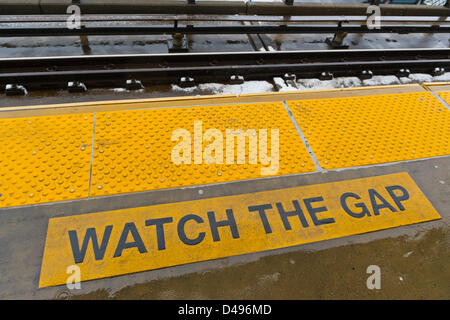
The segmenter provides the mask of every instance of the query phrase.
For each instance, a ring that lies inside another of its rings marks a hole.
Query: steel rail
[[[152,24],[160,22],[171,23],[175,23],[189,25],[202,25],[210,23],[211,21],[228,23],[231,22],[254,22],[263,25],[268,25],[272,24],[277,26],[286,24],[291,25],[331,25],[336,27],[340,23],[352,25],[364,25],[368,21],[365,19],[350,19],[344,18],[324,20],[314,19],[318,17],[313,17],[309,20],[281,19],[277,20],[251,19],[227,19],[215,18],[193,19],[157,19],[113,20],[114,19],[106,20],[99,19],[85,20],[81,20],[83,26],[97,25],[98,26],[102,25],[123,24],[129,22],[147,24]],[[386,19],[382,21],[384,26],[392,25],[395,26],[427,26],[438,25],[442,26],[446,25],[450,25],[450,20],[406,20],[402,21],[398,20],[388,20]],[[23,27],[40,27],[35,25],[41,24],[59,26],[66,26],[67,19],[64,20],[42,21],[26,20],[15,21],[9,20],[0,20],[0,28],[3,25],[15,25]]]
[[[419,59],[424,58],[433,59],[450,58],[450,48],[413,48],[411,49],[364,49],[336,50],[302,50],[296,51],[242,52],[189,53],[173,54],[140,54],[118,55],[95,55],[73,56],[35,57],[9,58],[0,58],[0,72],[17,69],[29,68],[46,70],[49,66],[61,68],[84,68],[88,66],[107,66],[113,64],[117,68],[140,65],[158,66],[162,63],[168,66],[183,64],[210,65],[225,64],[247,64],[262,60],[266,62],[300,61],[304,62],[313,61],[317,62],[332,61],[392,60],[405,59]]]

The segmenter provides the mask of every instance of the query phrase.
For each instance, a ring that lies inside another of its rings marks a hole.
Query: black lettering
[[[297,200],[293,200],[292,202],[294,206],[295,210],[290,212],[286,212],[283,207],[281,203],[276,203],[277,208],[278,210],[284,226],[286,230],[290,230],[292,229],[288,219],[288,217],[293,216],[298,216],[300,220],[303,227],[309,227],[309,226],[304,215],[299,203]]]
[[[200,232],[198,236],[194,239],[191,239],[186,236],[185,229],[185,225],[187,221],[192,220],[193,220],[198,223],[202,223],[204,222],[202,218],[198,216],[193,214],[189,214],[181,218],[177,226],[178,235],[180,239],[184,244],[189,245],[196,245],[202,242],[205,237],[205,232]]]
[[[317,213],[324,212],[328,211],[328,210],[325,206],[321,207],[315,208],[312,207],[311,203],[316,202],[324,201],[323,197],[321,195],[320,197],[316,197],[312,198],[304,199],[304,203],[310,215],[313,222],[316,226],[326,224],[333,223],[335,222],[334,218],[330,218],[320,219],[320,221],[317,217]]]
[[[147,251],[134,223],[132,222],[128,222],[130,223],[126,223],[123,230],[116,249],[113,257],[120,257],[122,254],[122,250],[130,248],[137,247],[140,253],[146,253]],[[134,241],[130,242],[127,242],[128,235],[130,232]]]
[[[164,224],[173,222],[173,218],[171,217],[166,217],[168,218],[150,219],[145,221],[145,225],[148,226],[156,225],[157,241],[158,246],[158,250],[165,250],[165,241]]]
[[[397,212],[397,210],[393,207],[374,189],[369,189],[369,195],[373,210],[374,215],[379,215],[379,210],[383,208],[388,208],[393,212]],[[377,203],[377,199],[381,201],[382,202],[381,204]]]
[[[213,241],[220,241],[220,237],[218,231],[218,227],[220,227],[229,226],[233,237],[234,239],[239,238],[239,235],[235,219],[233,213],[232,209],[226,209],[227,219],[222,221],[217,222],[215,218],[215,213],[212,211],[208,212],[208,217],[211,230],[213,238]]]
[[[349,192],[342,194],[340,198],[340,202],[342,207],[345,211],[346,213],[355,218],[361,218],[365,216],[365,215],[370,216],[371,216],[369,211],[367,207],[363,202],[357,203],[354,206],[362,209],[361,212],[354,212],[350,210],[346,202],[347,198],[351,197],[357,199],[357,200],[361,199],[359,195]]]
[[[403,187],[399,185],[395,185],[391,186],[387,186],[386,189],[396,204],[398,206],[399,210],[404,211],[405,209],[403,205],[402,206],[401,201],[405,201],[409,199],[411,197],[410,196],[407,190]],[[403,193],[402,194],[401,196],[396,196],[394,190],[399,190]]]
[[[69,236],[73,255],[75,263],[83,263],[85,256],[89,243],[90,239],[92,239],[92,246],[94,251],[94,255],[96,260],[103,260],[104,256],[109,240],[112,231],[113,225],[109,225],[105,227],[104,234],[99,248],[98,242],[95,228],[87,228],[80,251],[79,244],[77,233],[74,229],[67,232]]]
[[[261,220],[266,234],[272,233],[272,230],[266,215],[265,210],[272,209],[272,205],[270,204],[262,204],[264,205],[249,206],[248,209],[250,212],[257,211],[259,212],[259,215]]]

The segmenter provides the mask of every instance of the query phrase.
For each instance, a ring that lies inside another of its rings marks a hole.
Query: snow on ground
[[[110,90],[112,90],[112,91],[116,93],[129,92],[127,89],[123,88],[115,88]]]
[[[273,80],[275,84],[276,89],[280,92],[291,91],[295,91],[299,90],[297,87],[292,85],[292,82],[288,82],[288,84],[284,79],[279,77],[274,77]]]
[[[362,85],[361,80],[356,77],[338,77],[331,80],[325,80],[323,81],[316,78],[310,79],[297,79],[297,86],[300,90],[303,89],[303,90],[308,89],[308,90],[313,89],[329,89],[338,88],[357,87]]]
[[[401,84],[400,80],[398,77],[394,76],[373,76],[371,79],[367,79],[362,81],[362,85],[366,86],[370,86],[389,85],[394,85]]]
[[[140,92],[145,92],[145,89],[133,90],[129,90],[125,88],[114,88],[109,90],[113,91],[115,93],[121,93],[128,92],[126,93],[135,92],[133,93]]]
[[[177,86],[179,85],[172,84],[171,87],[172,91],[179,92],[191,93],[198,89],[196,88],[198,87],[190,87],[184,88]]]
[[[437,76],[433,77],[433,81],[450,81],[450,72],[447,72],[440,76]]]
[[[409,75],[409,77],[385,76],[374,76],[370,79],[362,80],[356,77],[340,77],[325,81],[322,81],[318,79],[301,79],[297,80],[297,86],[299,90],[306,89],[323,89],[344,88],[366,86],[372,86],[395,85],[415,83],[421,84],[425,82],[429,82],[450,81],[450,71],[440,76],[433,76],[429,74],[415,73]]]
[[[429,82],[433,81],[433,76],[429,74],[425,74],[417,73],[416,74],[412,74],[408,77],[413,81],[411,82],[417,82],[421,83],[425,82]]]
[[[374,76],[370,79],[362,80],[357,77],[339,77],[329,80],[322,81],[316,78],[308,79],[298,79],[295,81],[286,81],[280,77],[273,78],[273,83],[266,81],[247,81],[242,84],[235,84],[235,85],[216,83],[203,83],[194,87],[182,88],[177,85],[172,85],[172,90],[178,92],[202,94],[229,94],[238,95],[250,93],[257,93],[272,92],[276,91],[281,92],[322,89],[349,88],[354,87],[372,86],[395,85],[415,83],[421,84],[425,82],[431,82],[450,81],[450,71],[442,75],[434,77],[428,74],[424,74],[418,73],[412,74],[408,77],[386,76]]]
[[[217,84],[218,83],[200,84],[199,89],[203,91],[211,91],[218,94],[237,94],[235,95],[250,93],[272,92],[276,90],[274,90],[274,86],[270,83],[266,81],[247,81],[242,84],[229,85]]]
[[[195,87],[182,88],[177,85],[172,85],[172,91],[182,91],[188,93],[192,93],[195,91],[205,92],[209,92],[212,94],[232,94],[237,95],[249,93],[254,93],[271,92],[275,91],[274,86],[270,83],[266,81],[247,81],[242,84],[237,84],[229,85],[231,84],[209,83],[200,84]]]

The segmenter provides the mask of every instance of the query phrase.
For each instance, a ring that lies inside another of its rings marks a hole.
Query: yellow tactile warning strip
[[[450,105],[450,91],[440,91],[442,92],[437,92],[437,93],[446,103]]]
[[[333,169],[408,160],[446,155],[450,155],[450,112],[429,92],[418,93],[396,94],[371,96],[293,101],[288,102],[289,107],[303,132],[321,166],[326,169]]]
[[[93,114],[78,114],[74,115],[9,119],[0,120],[0,207],[4,207],[24,205],[81,198],[88,196],[93,126]]]
[[[228,105],[182,108],[154,109],[100,113],[96,113],[95,139],[91,191],[91,196],[98,196],[214,183],[264,177],[261,168],[274,168],[272,175],[283,175],[315,171],[315,166],[299,136],[282,103],[260,103],[256,104]],[[260,160],[261,149],[255,149],[258,154],[257,164],[250,164],[249,154],[250,144],[246,143],[244,164],[236,164],[238,152],[236,141],[233,148],[236,162],[232,164],[226,162],[226,129],[255,130],[255,139],[261,138],[261,130],[267,130],[267,155],[272,156],[271,142],[273,137],[272,129],[278,130],[279,142],[279,165],[274,161],[267,165],[262,165]],[[219,130],[224,139],[219,144],[223,154],[217,154],[216,163],[209,164],[205,163],[206,149],[214,139],[206,137],[208,128]],[[178,142],[189,141],[189,152],[191,164],[174,164],[171,153]],[[203,150],[199,155],[201,163],[195,164],[196,155],[194,151],[196,149],[195,136],[204,143],[196,150]],[[188,136],[172,141],[172,135],[175,130],[187,131]],[[221,160],[224,164],[216,164]]]
[[[406,172],[389,175],[270,191],[121,210],[64,217],[50,219],[47,234],[40,276],[39,288],[65,284],[70,276],[72,280],[83,281],[143,271],[242,254],[285,247],[438,219],[439,215],[415,183]],[[79,267],[78,278],[73,278],[74,264]]]
[[[288,103],[302,131],[299,135],[284,107],[282,102],[276,102],[190,107],[172,107],[162,108],[151,104],[140,110],[126,110],[80,114],[1,119],[0,138],[2,145],[0,156],[0,208],[82,198],[250,179],[262,177],[313,172],[317,163],[326,169],[332,169],[432,157],[450,154],[449,111],[429,92],[422,91],[382,95],[380,94],[322,99],[302,99]],[[247,136],[244,151],[234,146],[235,159],[245,154],[243,165],[226,163],[226,129],[256,130]],[[257,164],[250,163],[249,141],[259,141],[262,130],[267,130],[267,156],[272,155],[272,130],[278,130],[279,142],[279,156],[266,164],[261,163],[261,149],[255,147]],[[212,128],[222,134],[224,142],[222,150],[223,164],[205,164],[204,154],[216,154],[211,145],[215,138],[207,137]],[[185,140],[192,140],[190,152],[192,164],[175,164],[171,158],[175,146]],[[172,135],[176,129],[185,130],[191,139],[172,140]],[[300,137],[303,133],[312,148],[313,160]],[[194,153],[196,137],[203,141],[200,155]],[[203,164],[194,164],[199,156]],[[196,135],[195,128],[199,122],[200,128]],[[262,173],[264,168],[273,173]]]

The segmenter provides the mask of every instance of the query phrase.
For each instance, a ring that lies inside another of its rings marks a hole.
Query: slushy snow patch
[[[334,79],[336,83],[336,87],[338,88],[357,87],[361,86],[362,84],[361,80],[357,77],[339,77],[335,79]]]
[[[301,79],[297,80],[297,84],[302,88],[302,87],[306,89],[329,89],[334,88],[334,85],[333,80],[328,80],[322,81],[316,78],[312,78],[314,79]]]
[[[295,87],[286,83],[284,79],[280,77],[274,77],[273,80],[275,84],[275,85],[279,92],[290,91],[296,91],[299,90]]]
[[[400,81],[398,77],[394,76],[374,76],[370,79],[367,79],[362,81],[362,84],[366,86],[372,86],[385,85],[400,84]]]
[[[362,83],[360,79],[356,77],[338,77],[331,80],[325,80],[323,81],[316,78],[312,79],[298,79],[297,82],[299,89],[328,89],[339,88],[358,87],[362,85]]]
[[[414,74],[410,74],[409,78],[413,81],[421,83],[426,82],[430,82],[433,80],[433,76],[429,74],[415,73]]]
[[[410,78],[408,77],[399,77],[399,80],[401,84],[409,84],[413,82],[414,81]]]
[[[440,76],[437,76],[433,77],[433,81],[450,81],[450,72],[447,72]]]
[[[115,92],[117,93],[126,92],[127,92],[127,89],[123,88],[115,88],[111,90]]]
[[[173,91],[183,92],[190,93],[194,92],[197,88],[198,87],[191,87],[183,88],[177,85],[173,84],[172,83],[171,87]]]
[[[273,85],[266,81],[247,81],[242,84],[227,85],[216,83],[211,83],[201,84],[197,87],[202,91],[210,91],[215,94],[233,94],[237,95],[242,94],[252,93],[273,92],[274,90]]]

